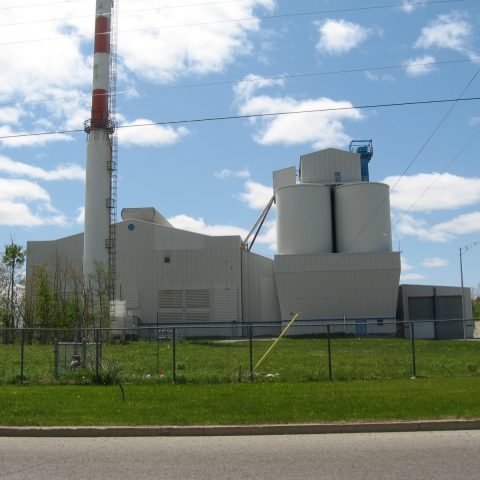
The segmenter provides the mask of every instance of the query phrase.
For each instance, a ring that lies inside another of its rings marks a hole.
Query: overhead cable
[[[135,13],[149,11],[160,11],[174,9],[194,7],[202,6],[215,5],[247,2],[248,0],[223,0],[221,1],[215,1],[199,3],[178,5],[170,5],[159,7],[139,9],[120,11],[119,14],[123,15],[131,13]],[[61,17],[44,19],[5,24],[0,24],[0,27],[21,25],[39,23],[43,23],[66,20],[85,18],[94,18],[96,14],[92,14],[88,15]],[[104,12],[107,14],[110,12]]]
[[[161,126],[198,123],[220,121],[257,118],[316,113],[324,113],[340,111],[362,110],[367,109],[425,105],[462,102],[479,101],[480,97],[470,97],[466,98],[444,99],[437,99],[403,102],[373,104],[345,107],[335,107],[319,109],[311,109],[292,111],[252,114],[209,117],[190,119],[140,123],[142,124],[121,125],[117,126],[118,129],[131,128],[136,128],[152,126]],[[83,129],[73,129],[71,130],[66,130],[35,132],[0,136],[0,140],[25,137],[39,136],[59,134],[66,134],[83,132]]]
[[[428,186],[410,205],[396,220],[393,225],[394,226],[398,224],[406,215],[408,215],[418,203],[430,190],[443,174],[447,172],[450,167],[454,164],[473,143],[476,139],[480,137],[480,130],[478,130],[467,142],[455,156],[447,164],[441,171],[437,173],[433,180]]]
[[[265,80],[283,80],[304,78],[352,73],[357,73],[398,69],[406,69],[412,67],[456,64],[469,63],[480,60],[476,58],[470,58],[468,59],[462,59],[415,63],[409,63],[387,66],[368,67],[320,72],[310,72],[294,74],[283,74],[268,76],[261,76]],[[135,93],[150,94],[167,90],[189,88],[209,87],[233,85],[244,83],[257,82],[259,78],[242,78],[244,79],[226,80],[189,84],[169,85],[156,88],[146,89],[134,89]],[[35,100],[16,101],[4,103],[0,103],[0,107],[29,104],[48,103],[59,101],[72,100],[86,98],[90,99],[92,95],[90,93],[83,95],[52,97]],[[117,94],[128,95],[133,91],[129,89],[117,92]],[[109,95],[107,94],[97,94],[100,95]]]
[[[17,5],[6,7],[2,7],[1,6],[0,11],[18,9],[24,8],[28,9],[43,6],[62,4],[75,3],[85,2],[85,0],[64,0],[62,1],[57,1],[38,4],[29,4]]]
[[[282,14],[248,17],[240,19],[223,19],[211,21],[190,23],[131,29],[119,30],[119,32],[126,33],[140,31],[158,31],[168,29],[190,27],[202,26],[227,23],[238,23],[265,20],[271,20],[287,18],[298,18],[308,16],[356,12],[385,9],[398,8],[404,6],[404,3],[396,3],[396,4],[361,7],[342,9],[301,12],[295,12]],[[0,43],[0,46],[5,46],[58,40],[76,38],[86,38],[89,36],[77,34],[78,35],[68,35],[38,39],[31,39]],[[432,1],[419,2],[408,4],[413,6],[428,5],[432,5],[463,2],[465,0],[436,0]],[[105,36],[111,33],[106,31]]]
[[[358,233],[352,240],[351,245],[359,237],[372,220],[381,207],[387,200],[411,167],[416,162],[427,146],[432,140],[458,103],[465,100],[463,96],[474,81],[480,72],[480,68],[478,68],[472,77],[467,83],[458,97],[451,101],[452,104],[440,120],[419,149],[390,189],[390,190],[372,213]]]

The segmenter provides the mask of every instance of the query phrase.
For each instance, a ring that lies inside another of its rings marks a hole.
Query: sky
[[[373,139],[374,156],[370,164],[370,180],[390,184],[394,249],[402,252],[402,283],[460,285],[459,249],[480,240],[480,104],[478,100],[389,107],[377,106],[383,104],[480,97],[480,1],[462,0],[421,2],[395,0],[119,0],[117,125],[119,140],[118,211],[126,207],[154,207],[178,228],[214,235],[246,235],[272,195],[272,171],[299,164],[299,155],[330,147],[347,149],[351,139]],[[60,238],[83,231],[86,133],[80,132],[14,137],[22,134],[79,130],[90,116],[95,0],[1,0],[0,5],[0,244]],[[275,213],[273,209],[252,251],[272,257],[276,248]],[[463,252],[465,286],[477,287],[480,282],[480,245]],[[175,121],[324,109],[331,111],[213,121],[167,124]],[[133,125],[157,122],[163,125],[137,127]]]

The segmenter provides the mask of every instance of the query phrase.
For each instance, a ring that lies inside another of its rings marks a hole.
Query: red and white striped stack
[[[110,77],[109,73],[110,65],[110,40],[111,18],[112,0],[97,0],[96,7],[94,54],[93,87],[92,96],[91,128],[107,128],[109,117],[109,89]]]

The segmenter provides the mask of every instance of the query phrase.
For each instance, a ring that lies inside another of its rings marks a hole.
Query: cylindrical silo
[[[335,204],[336,245],[338,253],[369,252],[387,252],[392,251],[391,223],[390,216],[389,186],[381,183],[367,182],[363,182],[343,185],[335,188],[334,200]]]
[[[324,185],[312,184],[297,184],[279,188],[276,192],[277,216],[277,248],[278,254],[309,254],[332,253],[332,245],[331,208],[330,188]]]

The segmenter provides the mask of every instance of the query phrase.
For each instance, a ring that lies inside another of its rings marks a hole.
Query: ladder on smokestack
[[[113,320],[115,295],[116,277],[116,230],[117,208],[117,196],[118,138],[116,126],[117,63],[118,27],[118,8],[119,0],[112,0],[110,38],[110,63],[109,108],[111,124],[113,125],[111,136],[111,147],[112,151],[111,160],[108,165],[108,169],[110,173],[110,201],[108,206],[110,219],[108,244],[108,285],[107,285],[110,303],[110,319]]]

